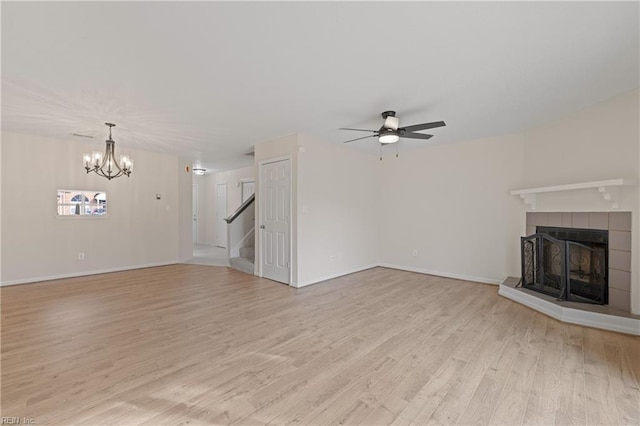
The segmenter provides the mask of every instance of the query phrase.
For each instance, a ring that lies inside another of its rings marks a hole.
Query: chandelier
[[[123,175],[130,176],[133,166],[133,161],[128,155],[120,155],[120,162],[116,161],[114,149],[115,142],[112,140],[111,129],[116,124],[110,123],[105,123],[109,128],[109,138],[106,142],[106,148],[104,153],[94,151],[90,154],[84,153],[84,165],[87,173],[93,172],[109,180]]]

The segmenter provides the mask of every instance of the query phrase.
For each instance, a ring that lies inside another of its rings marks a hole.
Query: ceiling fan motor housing
[[[397,131],[399,126],[399,120],[395,115],[395,111],[386,111],[381,114],[381,115],[385,120],[383,126],[384,129],[390,129],[394,131]]]

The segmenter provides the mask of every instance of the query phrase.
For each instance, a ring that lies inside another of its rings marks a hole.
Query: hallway
[[[227,250],[220,247],[202,244],[193,244],[193,258],[189,261],[184,263],[190,264],[214,266],[228,266]]]

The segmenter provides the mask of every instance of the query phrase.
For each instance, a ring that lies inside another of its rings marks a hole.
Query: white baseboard
[[[640,336],[640,320],[631,318],[586,311],[560,306],[505,285],[500,285],[501,281],[487,278],[439,272],[425,269],[391,264],[382,263],[368,265],[337,273],[328,275],[312,281],[292,285],[299,288],[380,266],[388,268],[481,283],[499,285],[498,294],[516,302],[520,303],[560,321],[634,335]],[[0,282],[0,286],[7,286],[77,277],[146,268],[171,265],[185,261],[169,262],[153,263],[97,270],[13,280]]]
[[[329,280],[362,271],[380,266],[381,265],[375,264],[364,266],[345,271],[339,273],[331,274],[327,275],[315,280],[302,283],[299,282],[292,285],[294,287],[299,288],[315,284]]]
[[[470,276],[466,275],[437,271],[421,268],[398,265],[385,263],[381,263],[377,266],[388,268],[431,275],[443,277],[456,279],[466,281],[476,282],[486,284],[498,285],[502,283],[502,280],[495,279],[483,277]]]
[[[503,296],[509,299],[522,304],[558,320],[564,322],[591,327],[635,335],[640,335],[640,320],[632,318],[618,316],[580,310],[568,307],[560,306],[505,285],[500,285],[498,293]]]
[[[147,264],[135,265],[123,267],[108,268],[99,270],[86,271],[73,273],[55,275],[47,276],[33,277],[15,280],[5,281],[0,282],[0,286],[6,286],[24,284],[70,278],[116,272],[154,267],[171,265],[183,262],[179,261],[173,261],[171,262],[151,263]]]
[[[378,264],[372,264],[333,274],[330,274],[314,280],[302,283],[294,283],[293,286],[299,288],[358,272],[380,266],[388,268],[420,273],[481,283],[499,285],[502,281],[487,278],[448,273],[419,268],[383,263]],[[74,273],[37,277],[0,282],[0,286],[5,286],[53,280],[106,273],[160,266],[164,266],[179,263],[186,263],[194,258],[190,257],[175,262],[155,263],[112,268]]]

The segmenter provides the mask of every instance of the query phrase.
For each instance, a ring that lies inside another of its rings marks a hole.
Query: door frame
[[[216,233],[215,237],[214,246],[228,249],[228,228],[226,232],[227,234],[224,241],[220,241],[222,239],[219,237],[221,229],[219,229],[220,223],[218,223],[218,215],[220,207],[218,203],[218,186],[225,186],[225,210],[222,216],[222,222],[225,223],[221,226],[227,226],[223,219],[227,217],[228,211],[228,182],[221,182],[216,184],[215,189],[215,199],[216,221]],[[224,246],[217,244],[220,242],[225,245]]]
[[[199,236],[199,215],[198,213],[200,200],[199,193],[199,187],[198,183],[193,182],[192,185],[192,245],[198,244]]]
[[[256,226],[259,231],[256,235],[258,235],[259,241],[257,241],[258,253],[257,272],[259,277],[263,278],[263,245],[262,247],[263,234],[261,227],[263,204],[265,200],[264,187],[261,183],[263,169],[265,165],[282,161],[288,160],[289,168],[289,257],[288,261],[289,267],[288,286],[294,286],[292,280],[294,264],[293,259],[293,203],[292,190],[293,186],[292,159],[292,155],[284,155],[270,158],[258,161],[258,169],[256,178],[257,188],[256,197],[257,195],[257,217]]]
[[[244,197],[244,184],[247,183],[253,183],[254,185],[254,193],[255,195],[256,183],[256,178],[254,177],[251,177],[247,178],[243,178],[239,180],[240,187],[241,193],[241,201],[243,204],[245,200]]]

